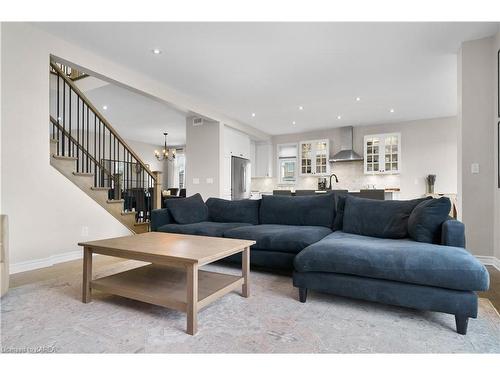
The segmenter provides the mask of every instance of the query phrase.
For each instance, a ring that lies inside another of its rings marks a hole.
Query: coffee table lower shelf
[[[128,298],[185,312],[187,311],[187,280],[185,268],[180,268],[151,264],[130,270],[93,280],[90,284],[92,289]],[[234,290],[242,287],[245,279],[241,276],[237,276],[208,271],[198,270],[198,302],[196,306],[198,311],[213,301]]]

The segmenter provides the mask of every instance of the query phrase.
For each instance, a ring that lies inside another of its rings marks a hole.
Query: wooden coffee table
[[[187,313],[187,332],[193,336],[197,330],[197,312],[211,302],[242,286],[242,296],[249,297],[249,277],[250,247],[256,241],[199,236],[150,232],[142,234],[88,242],[78,243],[84,247],[82,300],[85,304],[91,301],[91,290],[96,289],[105,292],[185,312]],[[92,253],[148,262],[151,264],[108,276],[92,280]],[[242,251],[242,276],[237,276],[200,270],[200,267]]]

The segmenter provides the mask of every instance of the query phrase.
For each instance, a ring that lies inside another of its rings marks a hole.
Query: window
[[[175,171],[176,176],[178,180],[178,185],[179,189],[181,189],[185,188],[185,154],[183,153],[179,153],[176,158]]]
[[[174,168],[173,175],[173,187],[177,187],[180,189],[185,188],[185,155],[182,150],[177,149],[176,157],[173,162],[173,170]]]
[[[296,181],[296,158],[280,158],[279,162],[280,164],[279,169],[280,167],[280,183],[287,184],[294,184]]]
[[[297,175],[297,154],[298,149],[297,144],[281,144],[277,146],[278,158],[279,184],[292,185],[296,183]]]

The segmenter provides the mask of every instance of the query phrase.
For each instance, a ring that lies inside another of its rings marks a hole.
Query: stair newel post
[[[121,178],[122,174],[120,173],[115,173],[113,176],[114,180],[113,199],[118,200],[122,199],[121,192],[122,194]]]
[[[162,172],[160,171],[153,171],[152,173],[155,179],[154,184],[154,194],[153,205],[153,209],[157,209],[161,208],[162,195],[162,191],[161,176]]]

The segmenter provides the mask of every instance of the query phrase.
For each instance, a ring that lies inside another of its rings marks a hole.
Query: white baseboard
[[[79,259],[83,257],[83,250],[77,250],[71,252],[55,255],[45,258],[15,263],[9,266],[10,274],[14,274],[18,273],[52,266],[56,264],[73,260]]]
[[[474,256],[485,265],[493,266],[495,268],[500,271],[500,259],[497,258],[493,256]]]

